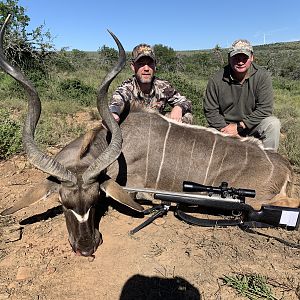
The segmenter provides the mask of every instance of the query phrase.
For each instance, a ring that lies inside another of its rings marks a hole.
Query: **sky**
[[[229,47],[235,39],[246,38],[254,45],[258,45],[279,42],[300,41],[300,0],[262,0],[242,1],[232,0],[228,1],[200,0],[147,0],[84,0],[19,0],[19,5],[23,6],[31,20],[28,29],[34,28],[45,23],[45,28],[49,30],[54,38],[55,49],[59,50],[63,47],[85,51],[96,51],[104,45],[116,48],[114,43],[107,31],[108,29],[115,33],[123,45],[126,51],[131,51],[138,43],[146,43],[151,45],[160,44],[170,47],[176,50],[200,50],[213,48],[217,45],[223,48]]]

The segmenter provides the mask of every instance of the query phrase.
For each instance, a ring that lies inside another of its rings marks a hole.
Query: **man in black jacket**
[[[214,75],[208,82],[204,103],[204,113],[210,126],[228,135],[251,136],[255,136],[261,140],[265,149],[270,149],[277,151],[279,145],[280,129],[280,121],[274,116],[272,116],[274,102],[271,78],[267,71],[253,63],[253,48],[249,41],[240,39],[234,42],[228,52],[228,65]]]

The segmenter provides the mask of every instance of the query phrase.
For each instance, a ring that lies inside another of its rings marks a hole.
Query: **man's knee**
[[[259,125],[260,131],[263,132],[267,133],[268,132],[273,132],[278,134],[279,136],[280,132],[281,124],[279,119],[277,117],[273,116],[270,116],[264,119],[263,119]]]
[[[277,151],[279,145],[280,133],[281,124],[279,119],[273,115],[262,120],[258,127],[258,131],[261,136],[260,140],[261,139],[265,148],[268,149],[272,149],[276,151]]]

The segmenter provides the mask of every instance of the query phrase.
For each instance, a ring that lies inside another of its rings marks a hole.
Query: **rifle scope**
[[[247,197],[254,198],[256,195],[256,191],[251,189],[247,189],[228,187],[228,183],[223,181],[219,187],[204,185],[201,184],[188,181],[184,181],[183,184],[183,191],[186,192],[206,192],[210,194],[216,194],[221,195],[222,198],[227,198],[225,197],[230,196],[234,198],[242,198]]]

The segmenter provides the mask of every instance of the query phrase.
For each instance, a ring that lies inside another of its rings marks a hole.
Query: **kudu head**
[[[41,103],[38,95],[32,84],[23,74],[19,69],[11,65],[5,58],[3,48],[4,31],[10,17],[8,15],[0,31],[0,67],[22,85],[28,96],[28,111],[22,135],[24,149],[27,155],[28,159],[34,166],[55,178],[59,183],[59,197],[63,207],[71,246],[76,253],[85,256],[89,256],[93,254],[98,246],[102,241],[101,236],[95,225],[95,204],[99,200],[100,188],[100,184],[99,179],[109,165],[113,163],[121,153],[122,141],[121,131],[111,114],[108,108],[107,93],[110,83],[125,66],[126,58],[125,52],[121,44],[115,35],[110,32],[118,47],[119,53],[119,59],[117,63],[106,76],[99,88],[97,99],[97,107],[103,122],[111,133],[111,141],[107,148],[81,173],[67,168],[54,158],[39,150],[34,140],[35,129],[39,119],[41,111]],[[8,209],[1,214],[13,213],[23,207],[16,207],[18,208]],[[142,208],[136,203],[127,204],[138,211]],[[129,198],[128,202],[133,201]]]

